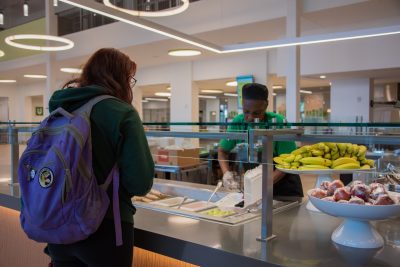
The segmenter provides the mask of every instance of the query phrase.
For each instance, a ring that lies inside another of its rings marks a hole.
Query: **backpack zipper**
[[[82,149],[84,145],[84,141],[82,136],[77,128],[71,125],[68,125],[66,128],[65,126],[50,128],[43,128],[36,130],[38,131],[33,132],[32,136],[38,134],[44,133],[45,134],[52,135],[56,135],[66,130],[72,134],[73,136],[78,142],[81,148]]]
[[[66,195],[65,193],[68,193],[72,187],[72,179],[70,169],[69,169],[65,160],[61,152],[57,147],[53,146],[50,148],[52,148],[62,163],[66,175],[65,184],[62,191],[62,198],[61,200],[64,205]]]

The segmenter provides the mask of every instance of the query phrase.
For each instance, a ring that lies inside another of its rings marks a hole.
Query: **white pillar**
[[[300,98],[299,93],[300,81],[299,83],[300,71],[300,48],[301,47],[296,46],[285,48],[288,57],[286,76],[286,117],[289,122],[298,122],[300,117],[299,106],[299,102]],[[286,28],[287,38],[291,38],[298,37],[300,33],[300,17],[302,4],[302,0],[287,0],[287,7]]]
[[[370,101],[372,96],[373,84],[373,80],[368,78],[350,78],[348,79],[332,80],[331,91],[331,122],[356,122],[356,117],[362,117],[362,122],[369,122],[372,118],[371,114]]]
[[[133,99],[132,104],[137,111],[141,119],[143,120],[143,112],[142,95],[142,88],[138,87],[140,86],[136,86],[132,89],[133,93]]]
[[[170,110],[171,115],[170,120],[172,122],[198,122],[199,111],[198,90],[197,86],[193,81],[193,75],[192,62],[183,62],[178,64],[174,64],[170,80],[171,89]],[[184,129],[181,127],[172,127],[177,130]]]
[[[44,114],[46,117],[49,113],[49,109],[48,105],[50,97],[56,89],[56,75],[55,52],[46,52],[46,73],[47,77],[46,82],[46,86],[43,99],[44,103]],[[52,35],[57,36],[57,18],[54,12],[53,0],[46,0],[45,3],[46,30],[46,35]]]

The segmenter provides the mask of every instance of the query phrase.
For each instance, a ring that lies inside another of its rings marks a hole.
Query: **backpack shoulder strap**
[[[72,112],[74,114],[78,114],[83,115],[88,118],[90,118],[90,114],[93,107],[95,105],[99,102],[103,100],[112,98],[117,99],[116,97],[109,95],[99,95],[101,96],[97,96],[91,99],[86,103],[77,109]]]

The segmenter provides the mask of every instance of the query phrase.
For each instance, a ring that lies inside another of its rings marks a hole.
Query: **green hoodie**
[[[117,159],[120,172],[120,185],[119,194],[121,218],[122,221],[133,223],[133,216],[135,209],[132,204],[131,199],[134,195],[144,195],[152,188],[154,173],[154,163],[151,156],[141,121],[137,112],[133,107],[122,101],[115,99],[105,99],[94,106],[91,113],[92,148],[94,173],[97,179],[100,184],[104,182]],[[61,107],[70,112],[80,107],[94,97],[101,95],[107,94],[107,89],[94,85],[80,88],[70,88],[57,91],[53,94],[49,102],[50,113],[57,108]],[[106,217],[113,218],[112,205],[110,205]],[[108,191],[110,199],[112,199],[111,185]]]

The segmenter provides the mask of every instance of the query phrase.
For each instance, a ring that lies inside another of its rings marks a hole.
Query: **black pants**
[[[79,267],[83,266],[94,267],[109,267],[113,266],[124,267],[131,267],[133,259],[133,224],[131,223],[122,222],[122,231],[123,245],[116,247],[114,223],[113,220],[105,219],[102,223],[97,231],[85,240],[77,242],[73,244],[66,245],[48,244],[48,250],[54,266],[57,267]]]

